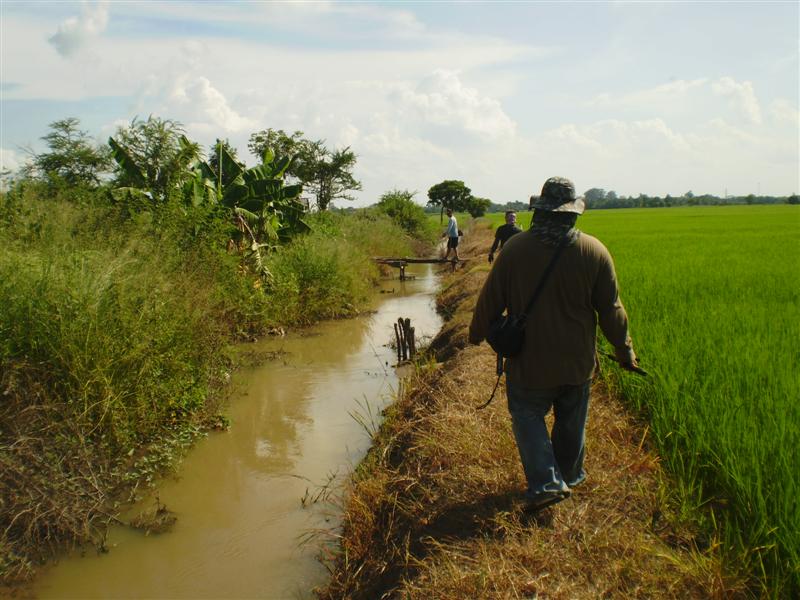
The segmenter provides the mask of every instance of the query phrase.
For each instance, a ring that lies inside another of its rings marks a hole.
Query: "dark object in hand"
[[[648,373],[636,364],[628,362],[623,362],[619,360],[616,356],[610,353],[605,353],[605,356],[616,362],[624,369],[633,372],[647,377]]]

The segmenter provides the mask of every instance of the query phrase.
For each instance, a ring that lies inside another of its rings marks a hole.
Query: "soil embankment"
[[[430,348],[431,363],[421,365],[389,410],[371,451],[354,473],[342,531],[341,546],[328,587],[318,591],[321,598],[485,598],[713,598],[745,595],[740,583],[725,576],[715,550],[687,525],[679,525],[667,499],[670,485],[647,441],[647,427],[628,412],[601,378],[594,386],[587,435],[587,480],[570,499],[531,518],[521,511],[524,480],[511,430],[502,385],[494,402],[482,412],[474,409],[488,398],[495,382],[493,354],[487,346],[468,346],[467,329],[478,291],[489,269],[485,259],[492,231],[476,225],[462,251],[467,260],[445,283],[437,303],[447,322]]]

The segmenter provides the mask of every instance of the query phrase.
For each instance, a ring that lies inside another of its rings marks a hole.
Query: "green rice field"
[[[798,597],[800,589],[800,339],[800,206],[773,205],[589,211],[579,219],[578,228],[603,240],[615,259],[623,301],[629,314],[634,345],[649,379],[622,373],[614,379],[624,398],[648,416],[650,433],[675,481],[673,493],[688,518],[699,519],[710,544],[719,544],[724,555],[755,575],[763,583],[762,594],[777,597]],[[502,213],[487,217],[497,226],[503,222]],[[531,215],[519,214],[521,223],[526,229]]]

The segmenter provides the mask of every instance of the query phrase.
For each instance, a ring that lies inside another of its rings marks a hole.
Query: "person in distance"
[[[495,251],[499,248],[500,250],[508,240],[514,235],[523,231],[516,225],[516,212],[512,211],[505,211],[505,224],[500,226],[496,231],[495,238],[488,255],[488,262],[493,263]]]

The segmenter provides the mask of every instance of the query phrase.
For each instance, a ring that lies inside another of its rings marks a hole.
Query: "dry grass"
[[[490,239],[489,231],[473,230],[464,253],[468,260],[446,284],[438,302],[449,319],[430,351],[444,364],[421,365],[388,413],[371,451],[353,475],[338,551],[331,563],[332,581],[317,593],[322,598],[653,598],[732,598],[749,596],[742,582],[724,571],[714,544],[700,538],[688,524],[678,525],[670,510],[669,485],[647,440],[647,429],[624,409],[601,382],[594,386],[587,436],[587,480],[568,500],[531,518],[521,511],[524,481],[502,392],[485,411],[473,408],[487,399],[494,384],[494,358],[487,346],[474,347],[466,344],[466,328],[486,269],[481,268]]]

